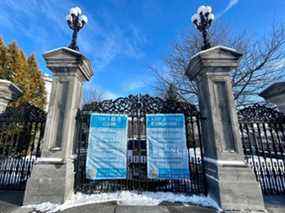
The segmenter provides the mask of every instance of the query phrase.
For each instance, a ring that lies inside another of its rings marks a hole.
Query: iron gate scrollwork
[[[260,183],[263,192],[270,195],[279,194],[285,194],[285,115],[274,109],[261,105],[256,104],[238,111],[242,143],[246,161],[253,171],[257,179]]]
[[[77,120],[77,132],[76,153],[77,157],[75,163],[75,191],[80,191],[86,193],[108,192],[122,190],[153,191],[163,191],[187,193],[206,194],[206,183],[203,160],[203,151],[200,134],[200,114],[197,110],[194,105],[183,102],[176,102],[164,100],[158,97],[152,97],[148,95],[131,95],[125,98],[119,98],[115,100],[107,100],[99,102],[95,102],[84,106],[82,110],[78,113]],[[147,178],[146,130],[145,121],[145,115],[152,113],[183,113],[185,116],[187,145],[189,153],[189,160],[190,178],[181,180],[156,180]],[[128,115],[129,120],[128,137],[128,150],[127,163],[128,175],[126,180],[99,180],[93,181],[86,178],[85,169],[88,145],[90,114],[91,112],[104,113],[118,113]]]

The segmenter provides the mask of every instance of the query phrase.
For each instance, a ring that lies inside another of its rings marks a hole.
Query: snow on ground
[[[165,192],[144,192],[140,193],[127,191],[120,191],[122,192],[107,193],[93,194],[89,195],[80,193],[75,194],[70,200],[61,205],[48,202],[36,205],[25,206],[22,208],[32,208],[38,211],[44,212],[51,213],[62,210],[89,204],[102,203],[114,201],[119,205],[138,206],[156,206],[163,202],[169,202],[173,203],[176,202],[183,203],[183,205],[188,205],[192,204],[197,205],[219,209],[219,207],[217,203],[209,197],[193,195],[192,196],[188,196],[181,194],[177,194]]]

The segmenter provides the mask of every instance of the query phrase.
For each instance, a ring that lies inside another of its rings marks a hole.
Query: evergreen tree
[[[6,49],[6,56],[4,64],[5,79],[9,80],[10,81],[14,82],[15,71],[15,67],[17,62],[16,55],[17,57],[18,48],[15,42],[9,44]]]
[[[31,85],[32,83],[31,78],[31,74],[29,73],[28,64],[25,56],[22,50],[18,48],[15,42],[11,43],[13,44],[8,45],[8,48],[11,66],[10,66],[13,72],[13,75],[11,81],[17,85],[23,92],[23,95],[17,100],[13,103],[12,102],[12,106],[19,106],[27,103],[31,101]]]
[[[178,92],[177,94],[177,89],[174,84],[171,83],[171,85],[170,83],[166,91],[164,96],[165,100],[173,102],[177,102],[179,101]]]
[[[37,107],[44,109],[45,108],[46,100],[45,84],[41,76],[41,72],[38,67],[34,54],[27,59],[22,49],[19,48],[15,42],[13,42],[6,47],[2,38],[0,38],[0,79],[5,79],[10,81],[14,83],[23,91],[23,95],[15,101],[9,104],[12,106],[17,107],[28,103],[32,104]]]
[[[12,57],[10,57],[10,54],[13,49],[10,52],[8,48],[9,47],[6,47],[2,38],[0,36],[0,79],[4,79],[9,80],[11,81],[13,76],[13,71],[11,67],[12,63]]]
[[[36,106],[43,109],[45,107],[46,103],[46,94],[44,81],[42,80],[41,73],[36,62],[36,59],[34,54],[30,56],[27,61],[28,63],[29,72],[31,75],[31,89],[30,87],[31,93],[31,103]]]
[[[5,70],[6,54],[6,48],[3,40],[0,36],[0,79],[7,79],[6,73]]]

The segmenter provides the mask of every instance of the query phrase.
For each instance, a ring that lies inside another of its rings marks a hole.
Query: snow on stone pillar
[[[6,109],[9,102],[16,100],[23,94],[22,90],[13,83],[7,80],[1,79],[0,80],[0,113],[4,112]]]
[[[276,82],[271,85],[259,94],[262,97],[267,101],[272,103],[276,105],[280,112],[285,113],[285,82]]]
[[[221,46],[217,46],[200,52],[191,58],[186,74],[190,80],[196,80],[199,90],[199,103],[202,116],[206,118],[202,123],[202,139],[204,148],[206,173],[209,195],[216,200],[222,209],[226,210],[242,210],[246,209],[257,210],[264,210],[261,190],[259,185],[250,169],[245,165],[243,154],[236,110],[232,92],[232,86],[230,74],[231,70],[239,66],[239,61],[242,55],[233,49]]]
[[[39,203],[47,201],[57,203],[62,203],[73,194],[74,174],[73,152],[75,131],[76,117],[80,104],[82,92],[83,81],[88,80],[92,77],[93,73],[89,60],[84,57],[80,52],[67,48],[59,48],[45,53],[44,57],[47,63],[47,67],[53,72],[53,77],[52,88],[46,125],[45,134],[42,146],[42,157],[38,159],[32,171],[32,175],[27,184],[24,203],[29,204]]]

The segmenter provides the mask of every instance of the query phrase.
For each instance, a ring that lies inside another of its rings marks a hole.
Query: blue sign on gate
[[[127,139],[128,119],[126,115],[114,114],[104,114],[92,113],[90,120],[90,127],[88,147],[87,153],[86,172],[86,178],[93,180],[116,179],[125,179],[127,176],[127,157],[126,159],[127,151]]]
[[[189,178],[189,166],[188,151],[186,145],[186,141],[185,120],[183,114],[150,114],[146,116],[147,151],[147,173],[149,178],[156,179],[184,179]]]

